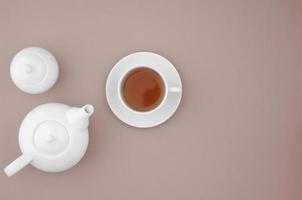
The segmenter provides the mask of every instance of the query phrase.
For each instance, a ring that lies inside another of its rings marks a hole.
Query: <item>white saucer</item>
[[[165,58],[157,54],[149,52],[138,52],[129,55],[123,58],[114,66],[109,75],[107,80],[106,87],[106,95],[108,103],[110,107],[113,112],[119,119],[127,124],[135,127],[144,128],[152,127],[161,124],[170,118],[174,114],[178,107],[181,100],[182,92],[182,85],[180,77],[177,71],[173,65]],[[146,112],[139,112],[132,109],[127,106],[124,102],[121,96],[120,91],[120,86],[126,74],[130,71],[138,67],[148,67],[154,70],[160,74],[165,84],[165,96],[162,101],[160,105],[153,110]]]

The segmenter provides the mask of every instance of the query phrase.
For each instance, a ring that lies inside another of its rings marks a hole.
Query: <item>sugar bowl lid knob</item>
[[[27,93],[34,94],[39,94],[47,91],[54,85],[57,80],[59,72],[59,68],[58,63],[54,56],[47,50],[42,48],[36,47],[29,47],[22,50],[16,54],[11,63],[10,67],[10,71],[11,77],[16,86],[21,90]]]

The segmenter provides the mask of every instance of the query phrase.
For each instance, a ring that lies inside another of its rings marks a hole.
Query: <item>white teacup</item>
[[[180,77],[174,66],[165,58],[157,54],[149,52],[137,52],[129,55],[121,59],[112,69],[108,77],[106,85],[106,95],[109,106],[115,115],[121,120],[127,124],[136,127],[144,128],[156,126],[166,121],[174,114],[178,107],[182,96],[182,86]],[[140,67],[149,68],[158,73],[160,76],[164,84],[164,95],[161,101],[154,109],[144,112],[138,111],[133,109],[128,106],[123,97],[122,88],[125,77],[133,70]]]

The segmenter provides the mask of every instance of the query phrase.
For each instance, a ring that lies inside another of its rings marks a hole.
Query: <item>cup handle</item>
[[[183,91],[182,90],[180,87],[169,87],[169,92],[175,93],[179,93]]]
[[[11,176],[13,175],[22,169],[26,166],[32,161],[32,157],[31,157],[27,155],[23,154],[20,156],[6,167],[4,170],[4,171],[7,176]]]

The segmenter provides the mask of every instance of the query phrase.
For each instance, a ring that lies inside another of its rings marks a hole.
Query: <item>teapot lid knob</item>
[[[57,139],[51,134],[45,136],[47,137],[45,138],[46,142],[51,143],[55,141]]]

